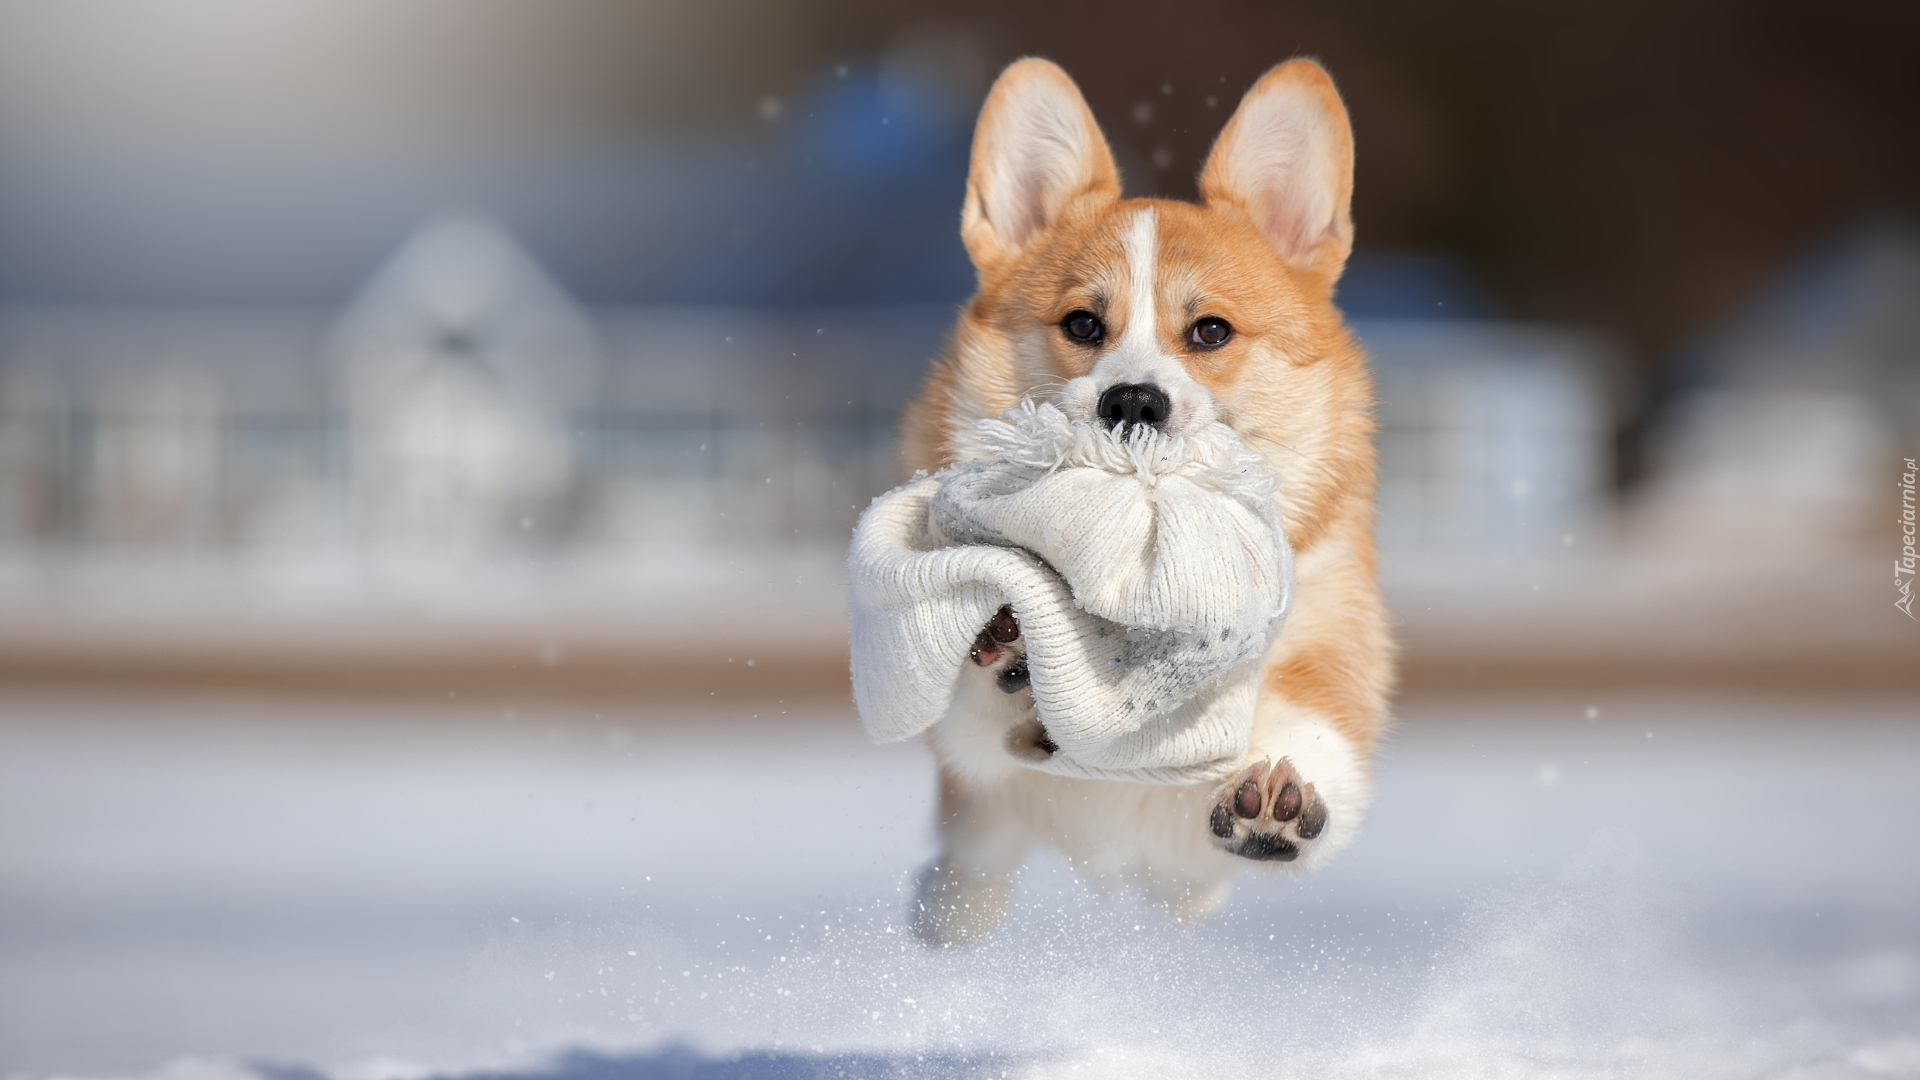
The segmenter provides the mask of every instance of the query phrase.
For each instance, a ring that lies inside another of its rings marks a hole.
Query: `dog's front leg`
[[[1004,917],[1011,898],[1013,879],[1030,843],[1029,833],[1012,808],[1006,787],[1016,779],[1021,768],[1007,752],[1008,736],[1029,719],[1033,707],[1018,623],[1010,609],[1004,607],[982,631],[970,655],[953,706],[932,732],[932,744],[940,763],[939,818],[940,856],[921,873],[914,917],[915,932],[926,943],[942,946],[964,944],[992,932]]]
[[[940,771],[939,816],[940,854],[920,875],[913,919],[915,933],[924,943],[937,946],[964,945],[992,933],[1004,918],[1011,900],[1014,878],[1029,845],[1027,831],[991,789],[970,788],[965,779],[944,765]]]

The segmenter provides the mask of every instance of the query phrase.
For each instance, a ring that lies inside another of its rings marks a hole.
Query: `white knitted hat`
[[[869,733],[880,742],[912,737],[938,721],[950,706],[975,636],[1003,604],[1013,607],[1027,651],[1035,716],[1058,751],[1021,759],[1044,772],[1185,784],[1223,774],[1239,762],[1248,745],[1260,663],[1291,601],[1292,567],[1265,458],[1245,448],[1229,428],[1214,422],[1195,434],[1172,436],[1139,425],[1126,434],[1070,420],[1056,407],[1025,402],[999,419],[979,422],[964,438],[959,463],[931,477],[919,478],[876,499],[856,528],[850,559],[853,681],[856,702]]]

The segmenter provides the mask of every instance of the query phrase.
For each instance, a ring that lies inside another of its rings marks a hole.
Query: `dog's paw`
[[[1027,688],[1031,681],[1018,621],[1009,606],[1003,606],[981,631],[969,653],[971,662],[994,671],[999,690],[1011,694]]]
[[[919,877],[912,924],[916,938],[930,947],[948,948],[970,944],[990,934],[1004,919],[1011,901],[1011,882],[1005,876],[961,870],[942,860],[924,868]]]
[[[1302,779],[1286,758],[1275,764],[1264,760],[1247,767],[1226,784],[1209,815],[1209,829],[1218,844],[1229,853],[1256,860],[1290,862],[1301,856],[1328,827],[1328,808],[1313,784]]]

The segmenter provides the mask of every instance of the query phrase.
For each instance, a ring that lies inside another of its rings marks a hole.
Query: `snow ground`
[[[1541,695],[1530,699],[1413,701],[1379,768],[1379,799],[1365,838],[1323,874],[1307,881],[1250,873],[1227,915],[1201,927],[1181,927],[1128,898],[1091,895],[1057,859],[1030,867],[1013,921],[993,942],[966,953],[926,953],[901,930],[912,871],[930,856],[931,765],[919,746],[869,747],[846,712],[760,717],[580,708],[13,696],[0,700],[0,1076],[193,1080],[405,1080],[433,1075],[628,1080],[656,1077],[1074,1076],[1840,1078],[1920,1077],[1920,701]]]

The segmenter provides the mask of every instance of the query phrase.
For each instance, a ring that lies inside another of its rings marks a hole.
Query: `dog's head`
[[[1274,68],[1249,91],[1219,136],[1200,177],[1200,203],[1121,198],[1118,174],[1104,137],[1072,79],[1051,62],[1029,59],[1011,65],[992,88],[976,129],[962,223],[963,241],[978,271],[979,291],[964,315],[944,373],[947,425],[996,414],[1026,395],[1053,399],[1075,418],[1112,424],[1149,424],[1174,432],[1222,419],[1294,477],[1327,469],[1370,433],[1368,385],[1359,356],[1331,299],[1351,247],[1352,134],[1345,109],[1327,73],[1316,62],[1297,60]]]

